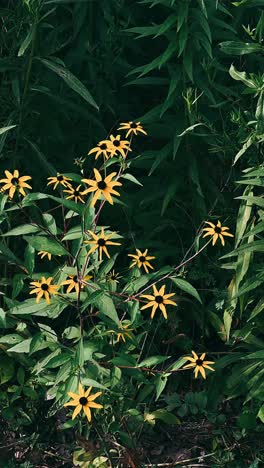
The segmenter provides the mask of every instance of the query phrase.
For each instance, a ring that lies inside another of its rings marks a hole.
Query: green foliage
[[[253,468],[262,462],[260,452],[256,456],[247,437],[262,431],[263,415],[263,265],[263,154],[264,120],[263,39],[264,16],[262,0],[220,1],[206,0],[144,0],[136,3],[129,0],[76,1],[10,0],[0,6],[2,24],[0,69],[1,77],[0,136],[1,180],[5,169],[32,176],[33,191],[10,202],[5,191],[0,194],[1,243],[0,378],[1,416],[5,430],[27,435],[36,432],[41,441],[50,440],[47,432],[37,421],[45,418],[48,428],[57,427],[53,435],[57,442],[78,433],[86,441],[100,440],[99,447],[87,446],[79,439],[73,458],[75,466],[131,466],[144,463],[146,440],[156,440],[175,426],[210,424],[208,441],[202,443],[210,466],[243,466],[246,458]],[[92,178],[94,165],[109,174],[115,170],[122,185],[112,207],[106,203],[102,210],[91,207],[91,197],[80,203],[66,197],[65,192],[46,187],[47,178],[62,172],[77,187],[83,177]],[[133,154],[124,160],[120,157],[96,160],[87,153],[103,139],[122,133],[118,122],[140,121],[149,137],[133,137]],[[102,393],[98,400],[105,408],[92,411],[92,423],[79,416],[72,421],[67,416],[73,408],[62,409],[69,398],[66,392],[76,392],[80,383]],[[166,293],[174,292],[178,308],[168,306],[168,321],[164,320],[160,310],[150,321],[150,309],[141,310],[140,294],[152,294],[151,284],[166,285]],[[60,287],[59,294],[52,295],[50,304],[29,295],[29,282],[52,277],[52,284],[61,285],[69,276],[78,276],[80,290],[67,292],[69,284]],[[192,370],[183,370],[192,349],[213,354],[217,370],[205,381],[192,379]],[[220,251],[220,241],[213,247],[200,238],[204,220],[216,223],[219,218],[236,238],[225,238],[227,245]],[[101,228],[122,246],[110,246],[111,259],[88,254],[88,230],[99,233]],[[134,253],[135,247],[156,257],[152,262],[155,270],[130,269],[127,254]],[[251,456],[236,452],[237,441],[252,448]],[[41,250],[51,254],[53,259],[39,259]],[[188,453],[187,459],[202,455],[199,451]],[[165,457],[151,455],[155,464]],[[232,436],[226,433],[225,424],[232,429]]]

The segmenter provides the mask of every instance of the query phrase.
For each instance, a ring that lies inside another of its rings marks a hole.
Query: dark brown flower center
[[[202,366],[203,364],[203,360],[199,359],[197,359],[196,362],[196,366]]]
[[[19,181],[20,180],[16,177],[14,177],[11,179],[11,183],[14,185],[17,185]]]
[[[41,286],[41,289],[44,291],[48,291],[49,287],[49,285],[45,283],[44,282]]]
[[[155,297],[155,301],[159,304],[163,303],[163,297],[159,295],[158,295],[156,296]]]
[[[74,283],[78,283],[78,278],[76,274],[72,279],[72,280]]]
[[[130,124],[130,128],[135,129],[137,128],[137,124],[133,122],[133,123]]]
[[[103,247],[107,244],[106,243],[105,239],[99,238],[97,242],[97,243],[99,247]]]
[[[114,139],[113,144],[115,147],[119,147],[121,143],[120,142],[119,140],[115,140]]]
[[[106,150],[107,148],[107,144],[103,143],[100,145],[99,144],[99,148],[102,150]]]
[[[106,181],[101,180],[103,181],[99,181],[97,185],[100,190],[104,190],[107,186],[105,182]]]
[[[88,401],[86,397],[82,396],[84,397],[82,397],[79,399],[79,403],[83,406],[87,404]]]
[[[57,180],[60,182],[64,180],[64,176],[63,175],[59,175],[58,177],[57,175]]]
[[[79,195],[80,197],[80,191],[76,189],[74,191],[74,196],[78,197]]]
[[[216,234],[220,234],[222,231],[223,230],[219,227],[217,226],[216,225],[214,229]]]
[[[146,261],[145,255],[144,257],[143,255],[139,257],[139,261],[143,263],[144,262]]]

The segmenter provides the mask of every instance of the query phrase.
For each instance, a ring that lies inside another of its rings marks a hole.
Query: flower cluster
[[[89,226],[82,229],[82,236],[79,246],[85,258],[85,267],[81,266],[82,273],[78,267],[75,274],[67,274],[66,278],[58,284],[54,284],[56,275],[48,277],[43,276],[30,282],[30,295],[35,294],[37,304],[42,298],[49,306],[53,296],[58,296],[61,290],[66,290],[66,294],[75,293],[79,300],[85,287],[93,277],[85,273],[91,271],[92,266],[87,269],[91,256],[95,256],[101,263],[104,256],[110,259],[109,248],[122,245],[114,239],[119,237],[116,232],[111,232],[106,228],[98,226],[98,221],[102,206],[107,202],[113,206],[116,197],[121,197],[117,188],[123,187],[120,181],[123,169],[128,164],[124,163],[132,149],[131,144],[132,138],[140,134],[147,135],[147,133],[139,122],[130,121],[126,123],[121,123],[118,130],[127,132],[123,140],[120,134],[110,135],[108,139],[99,141],[97,145],[89,151],[87,155],[94,155],[96,161],[101,155],[104,159],[102,167],[93,169],[93,176],[85,177],[82,169],[82,177],[58,173],[48,178],[47,186],[51,186],[53,190],[59,189],[63,197],[73,203],[78,203],[93,208],[100,201],[100,206]],[[157,312],[166,320],[168,319],[168,310],[169,306],[177,307],[175,292],[164,292],[167,286],[163,284],[157,287],[157,283],[168,276],[168,274],[133,297],[127,296],[127,300],[137,300],[140,305],[140,311],[150,309],[150,320],[154,319]],[[71,406],[75,407],[72,416],[73,420],[82,410],[90,423],[92,418],[91,409],[99,409],[104,407],[94,401],[103,393],[101,391],[91,395],[92,386],[85,390],[79,379],[78,393],[68,392],[68,396],[72,399],[63,406],[67,407]],[[5,178],[0,180],[2,193],[7,193],[11,201],[16,195],[25,197],[28,193],[24,190],[33,188],[26,182],[32,177],[19,175],[19,171],[15,169],[13,173],[5,170]],[[127,254],[131,259],[129,269],[144,270],[146,281],[153,276],[149,274],[154,268],[156,257],[149,254],[149,250],[143,246],[142,250],[135,247],[135,252]],[[211,366],[215,362],[205,360],[205,352],[200,357],[192,350],[192,356],[186,356],[182,359],[190,362],[183,366],[183,370],[193,368],[195,379],[200,374],[205,380],[206,370],[215,371]],[[213,247],[219,239],[224,247],[225,241],[224,236],[233,237],[228,227],[222,226],[220,220],[215,224],[209,221],[204,222],[209,226],[202,229],[204,239],[209,236]],[[112,344],[121,343],[131,340],[131,346],[133,346],[134,339],[130,322],[122,317],[115,329],[107,330],[106,333],[111,333]],[[120,278],[119,274],[112,270],[106,277],[106,281],[118,283]],[[51,262],[52,254],[46,250],[38,250],[38,254],[41,259],[47,258]],[[120,169],[107,174],[107,166],[119,163]],[[152,286],[152,293],[144,293]],[[116,158],[110,162],[109,158]],[[95,283],[90,283],[91,288]],[[86,200],[88,194],[90,198]],[[64,204],[72,206],[70,203]]]

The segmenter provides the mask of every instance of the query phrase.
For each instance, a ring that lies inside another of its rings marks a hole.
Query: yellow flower
[[[40,255],[41,260],[42,259],[46,256],[48,257],[48,260],[51,260],[52,255],[48,252],[44,251],[40,251],[39,250],[38,255]]]
[[[115,156],[118,151],[122,156],[125,159],[127,155],[128,151],[132,151],[130,147],[130,142],[127,140],[121,140],[121,135],[117,135],[116,137],[112,135],[110,135],[110,140],[105,140],[101,142],[107,144],[109,144],[110,154],[111,157]]]
[[[110,141],[108,140],[102,140],[104,141],[100,141],[97,146],[93,148],[89,151],[88,155],[95,153],[95,159],[96,159],[101,155],[103,155],[106,160],[108,159],[112,151],[112,145]]]
[[[112,233],[105,236],[104,232],[104,228],[102,228],[101,231],[100,235],[98,235],[93,232],[89,230],[88,231],[88,232],[94,240],[88,240],[84,241],[84,243],[91,244],[93,244],[87,255],[89,255],[95,251],[95,250],[99,249],[99,255],[100,261],[102,260],[102,256],[103,252],[107,255],[108,259],[110,256],[107,249],[107,245],[121,245],[120,243],[111,241],[109,239],[116,233]]]
[[[19,177],[19,171],[15,169],[13,174],[7,170],[3,171],[5,172],[6,178],[1,179],[0,182],[6,184],[0,189],[5,191],[9,189],[9,198],[12,199],[17,189],[19,193],[26,197],[26,193],[24,189],[25,188],[33,189],[30,185],[26,183],[26,181],[31,179],[31,177],[29,176],[25,176]]]
[[[193,357],[186,356],[184,359],[189,360],[190,364],[183,366],[183,370],[185,368],[194,368],[195,379],[196,378],[197,378],[199,371],[205,380],[206,378],[205,368],[210,370],[213,371],[215,370],[207,364],[214,364],[214,362],[212,361],[203,361],[206,355],[204,352],[199,358],[198,355],[193,351],[192,350]]]
[[[132,339],[132,336],[130,332],[131,332],[134,330],[127,327],[129,327],[129,324],[124,324],[123,326],[122,322],[121,322],[117,331],[115,330],[110,330],[110,332],[116,334],[117,336],[117,341],[118,343],[121,339],[124,342],[126,342],[126,338],[131,339]]]
[[[80,189],[81,185],[78,185],[77,189],[71,186],[68,190],[63,190],[63,192],[67,193],[70,195],[65,198],[67,199],[74,199],[74,200],[76,204],[79,200],[81,203],[85,203],[85,202],[82,197],[83,196],[83,192]]]
[[[119,283],[119,278],[120,280],[121,276],[120,274],[115,272],[115,270],[112,270],[112,271],[108,273],[107,278],[107,280],[112,281],[118,283]]]
[[[79,393],[77,394],[72,392],[68,392],[69,397],[73,399],[64,405],[64,407],[72,406],[76,407],[72,415],[72,421],[79,414],[82,408],[89,422],[91,422],[91,412],[90,408],[103,408],[103,405],[94,402],[94,400],[100,396],[103,392],[98,392],[90,396],[90,394],[92,387],[89,387],[87,391],[84,391],[83,386],[79,383]]]
[[[117,181],[112,181],[113,177],[116,175],[116,171],[112,173],[103,179],[101,175],[97,169],[94,169],[95,181],[90,179],[82,179],[82,183],[83,182],[91,186],[91,187],[83,191],[82,196],[89,192],[95,192],[90,206],[94,206],[99,197],[103,195],[108,202],[113,205],[113,200],[111,194],[119,196],[121,195],[117,191],[112,188],[115,186],[121,186],[122,184]]]
[[[84,288],[84,284],[81,283],[77,275],[68,275],[68,279],[61,283],[61,285],[68,285],[68,287],[66,293],[69,293],[73,290],[71,289],[75,289],[75,290],[78,295],[80,289],[82,289]],[[85,281],[87,281],[91,279],[93,277],[91,276],[86,276],[82,279]]]
[[[57,176],[49,177],[48,178],[49,181],[47,185],[54,184],[53,190],[55,190],[56,189],[58,185],[62,185],[64,187],[71,187],[71,185],[69,181],[73,180],[69,178],[63,175],[64,174],[57,173]]]
[[[165,305],[172,304],[170,305],[177,306],[177,304],[173,301],[169,299],[171,297],[175,295],[174,293],[166,294],[165,293],[165,285],[162,286],[159,291],[157,289],[155,285],[153,285],[153,289],[154,295],[141,295],[140,297],[144,298],[149,300],[148,304],[145,305],[140,309],[143,310],[149,307],[152,307],[151,318],[152,320],[154,316],[157,309],[158,308],[160,309],[165,319],[167,319],[167,313]]]
[[[126,134],[126,138],[132,133],[136,135],[137,135],[138,132],[140,132],[146,135],[147,135],[147,132],[143,129],[142,125],[138,122],[129,121],[128,123],[121,123],[119,128],[117,129],[120,130],[128,130]]]
[[[40,303],[39,302],[43,295],[44,295],[45,299],[48,304],[50,304],[50,296],[53,295],[58,294],[58,293],[57,289],[61,286],[57,285],[51,285],[52,277],[47,278],[43,277],[42,276],[41,281],[42,282],[36,281],[30,282],[31,287],[35,288],[28,294],[37,294],[36,301],[36,303]]]
[[[143,253],[138,249],[136,249],[137,253],[137,255],[133,254],[129,254],[127,255],[134,258],[130,266],[130,268],[134,268],[132,267],[137,266],[138,268],[142,268],[140,267],[143,266],[147,274],[149,272],[148,268],[154,269],[154,267],[150,264],[148,260],[151,260],[156,258],[153,256],[147,256],[148,250],[147,248]]]
[[[223,236],[227,236],[234,237],[233,234],[226,232],[230,228],[221,226],[221,222],[219,220],[216,225],[211,222],[204,222],[210,226],[210,228],[205,228],[202,230],[207,232],[203,235],[203,239],[204,238],[208,236],[212,236],[212,245],[214,246],[218,238],[220,238],[223,247],[225,245],[225,241]]]

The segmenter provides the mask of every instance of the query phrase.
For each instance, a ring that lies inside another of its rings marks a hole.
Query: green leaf
[[[144,185],[140,183],[142,182],[140,182],[132,175],[128,173],[126,173],[121,176],[121,177],[130,181],[138,185],[142,186]]]
[[[2,236],[4,237],[9,236],[18,236],[37,232],[41,230],[41,228],[35,225],[31,224],[25,224],[12,229],[6,233],[5,232]]]
[[[70,200],[65,200],[67,199],[57,197],[50,195],[48,195],[48,199],[49,198],[59,203],[59,204],[64,206],[70,210],[82,215],[83,211],[85,207],[78,204]]]
[[[155,381],[156,393],[156,397],[155,401],[157,401],[159,398],[161,394],[165,388],[168,380],[168,378],[170,374],[159,374]]]
[[[97,307],[99,312],[109,318],[119,325],[119,318],[116,311],[114,303],[111,297],[107,294],[101,291],[96,291],[92,299],[92,303]],[[89,297],[88,300],[89,302]]]
[[[93,387],[105,390],[107,390],[107,388],[102,384],[92,379],[88,378],[84,376],[84,377],[81,378],[82,384],[85,386]]]
[[[257,417],[262,421],[260,422],[264,423],[264,403],[260,408],[258,412]]]
[[[66,249],[61,245],[60,241],[56,241],[55,239],[42,236],[24,236],[23,238],[34,248],[39,251],[45,251],[50,253],[53,255],[68,255],[68,253]]]
[[[163,362],[170,358],[170,356],[163,356],[157,355],[159,356],[154,356],[144,359],[141,363],[137,364],[137,367],[151,367]]]
[[[221,259],[227,258],[232,256],[237,255],[242,252],[264,252],[264,240],[260,240],[262,241],[255,241],[248,244],[244,244],[238,248],[227,254],[221,257]],[[251,197],[254,198],[256,197]]]
[[[30,345],[32,338],[28,338],[30,339],[26,339],[12,347],[8,349],[8,354],[9,352],[18,353],[26,353],[28,354],[30,349]]]
[[[46,59],[42,59],[38,58],[44,65],[55,73],[61,78],[62,78],[67,85],[74,91],[80,95],[83,99],[99,111],[99,108],[90,93],[82,82],[75,76],[65,67],[63,67],[55,62]]]
[[[15,315],[27,315],[42,311],[42,310],[47,309],[48,305],[45,301],[41,301],[38,305],[35,299],[27,299],[12,308],[8,311],[8,314]]]
[[[11,125],[9,126],[0,128],[0,135],[4,134],[4,133],[9,131],[11,129],[16,127],[18,125]]]
[[[17,57],[23,56],[25,51],[26,51],[28,47],[32,41],[33,35],[34,37],[35,28],[35,24],[33,24],[29,30],[25,38],[21,44],[17,55],[19,56]]]
[[[256,85],[253,80],[248,78],[246,73],[244,72],[240,72],[237,70],[236,69],[233,64],[232,64],[229,70],[229,73],[231,77],[235,80],[243,82],[245,85],[251,88],[256,89]]]
[[[241,55],[255,53],[259,52],[263,52],[264,50],[263,46],[257,43],[246,43],[235,41],[227,41],[219,44],[222,52],[223,52],[228,55]]]
[[[196,298],[202,305],[202,301],[197,291],[190,283],[185,280],[181,278],[175,277],[171,277],[171,279],[180,289]]]
[[[57,229],[55,220],[53,216],[47,213],[45,213],[41,216],[43,216],[44,223],[48,229],[51,234],[55,236],[56,236],[57,232]]]
[[[150,414],[156,419],[159,419],[166,423],[166,424],[175,425],[181,424],[180,420],[173,414],[163,409],[159,409]]]

